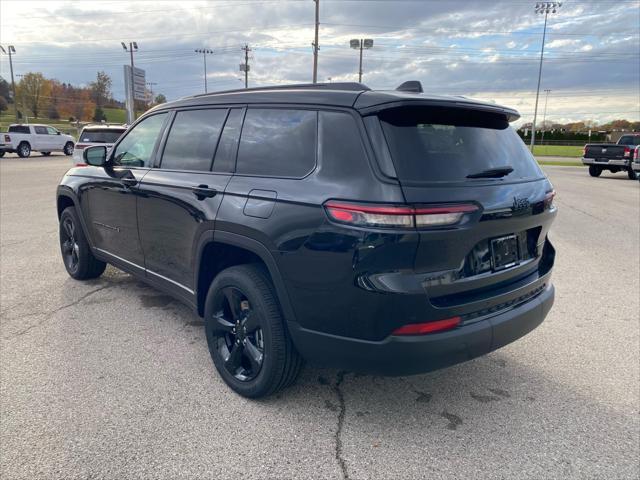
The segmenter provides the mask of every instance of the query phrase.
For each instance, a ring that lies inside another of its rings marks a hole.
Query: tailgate
[[[603,144],[601,145],[587,145],[586,144],[584,158],[605,159],[624,159],[625,150],[629,150],[627,146],[621,145],[609,144]]]

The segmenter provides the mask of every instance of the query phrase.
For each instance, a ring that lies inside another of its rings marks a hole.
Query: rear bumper
[[[626,167],[629,165],[629,160],[617,160],[613,159],[605,161],[599,161],[595,159],[591,158],[582,158],[582,163],[585,165],[595,165],[605,167],[607,166]]]
[[[549,285],[537,296],[523,304],[489,318],[461,326],[453,330],[434,334],[402,337],[398,336],[390,336],[379,342],[361,340],[327,334],[305,329],[296,324],[289,325],[294,342],[300,353],[309,361],[331,367],[366,373],[385,375],[408,375],[428,372],[466,361],[485,354],[502,347],[525,335],[541,324],[553,304],[555,291],[553,285]]]

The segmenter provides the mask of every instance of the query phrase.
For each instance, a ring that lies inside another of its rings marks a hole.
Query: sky
[[[155,93],[162,93],[170,100],[204,92],[203,56],[193,50],[207,47],[215,53],[207,55],[207,78],[210,91],[243,88],[244,80],[238,65],[244,61],[241,47],[246,44],[251,48],[249,86],[310,82],[312,78],[314,22],[313,0],[122,1],[48,1],[0,0],[0,46],[15,45],[14,73],[42,72],[45,76],[78,85],[87,85],[101,69],[113,77],[113,96],[124,99],[124,65],[130,61],[120,42],[136,41],[140,49],[134,54],[135,65],[144,69]],[[420,80],[427,93],[461,95],[491,101],[518,109],[522,115],[521,123],[533,120],[544,16],[534,12],[535,1],[438,0],[390,1],[320,0],[320,16],[318,81],[358,81],[358,51],[349,48],[350,38],[373,38],[373,48],[364,51],[363,82],[373,89],[393,89],[405,80]],[[636,0],[565,1],[555,14],[549,14],[538,115],[543,117],[548,88],[547,121],[562,122],[592,120],[600,123],[619,118],[640,120],[640,2]],[[10,79],[7,55],[0,55],[0,76]]]

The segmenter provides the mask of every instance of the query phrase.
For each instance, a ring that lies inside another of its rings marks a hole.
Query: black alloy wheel
[[[237,288],[232,286],[227,286],[216,293],[213,321],[213,329],[215,340],[215,346],[222,358],[225,369],[239,381],[246,382],[255,379],[260,372],[264,359],[264,337],[262,332],[259,312],[252,310],[251,305],[245,294]]]
[[[62,226],[60,234],[61,248],[64,262],[69,272],[73,273],[77,272],[80,258],[80,247],[77,240],[76,231],[76,227],[71,216],[67,216],[62,221]]]

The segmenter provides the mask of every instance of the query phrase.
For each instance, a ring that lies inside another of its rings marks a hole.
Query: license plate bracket
[[[520,260],[518,237],[514,234],[492,239],[490,243],[491,255],[491,263],[493,271],[498,271],[517,265]]]

